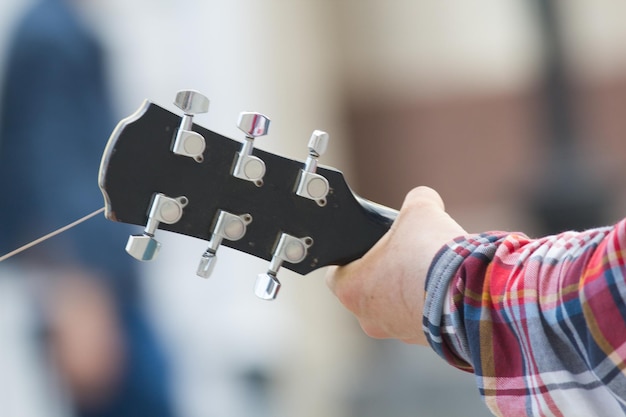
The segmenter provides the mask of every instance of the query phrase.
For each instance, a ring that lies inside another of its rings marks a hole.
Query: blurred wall
[[[373,1],[338,3],[343,20],[345,100],[353,144],[360,191],[371,198],[398,207],[405,193],[416,184],[432,185],[441,192],[451,213],[469,230],[502,229],[521,229],[531,233],[540,231],[529,207],[535,188],[546,178],[539,173],[553,161],[547,150],[550,133],[545,130],[547,117],[544,57],[551,52],[544,39],[539,14],[540,1],[525,2],[481,0],[470,4],[431,3],[404,1],[385,3]],[[621,21],[623,2],[606,0],[599,2],[554,3],[557,13],[572,96],[573,126],[588,172],[598,176],[597,183],[612,185],[622,176],[626,154],[621,140],[625,131],[622,113],[625,94],[624,31]],[[624,213],[623,192],[612,190],[611,214],[604,221],[613,221]]]

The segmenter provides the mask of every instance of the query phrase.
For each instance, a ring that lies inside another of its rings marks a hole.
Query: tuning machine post
[[[256,296],[265,300],[273,300],[276,298],[281,286],[280,282],[277,278],[277,274],[284,261],[295,264],[302,262],[306,257],[308,253],[308,249],[313,245],[313,239],[309,236],[300,238],[284,233],[282,233],[274,250],[271,262],[266,273],[259,274],[255,283],[254,291]]]
[[[148,214],[148,220],[142,235],[131,235],[127,241],[126,252],[135,258],[142,261],[149,261],[154,259],[160,248],[161,244],[153,237],[160,223],[171,224],[177,223],[182,217],[184,208],[188,203],[188,199],[183,196],[175,198],[169,197],[161,193],[157,193],[153,197]]]
[[[255,138],[266,135],[269,129],[270,119],[260,113],[252,112],[242,112],[239,117],[237,127],[245,133],[245,140],[241,150],[237,155],[237,159],[232,173],[235,177],[252,182],[259,187],[263,185],[263,178],[265,174],[266,168],[264,161],[252,154]]]
[[[319,130],[314,130],[308,144],[309,153],[303,169],[301,170],[298,183],[296,190],[296,195],[316,201],[319,206],[325,206],[327,202],[326,197],[330,189],[329,184],[327,179],[321,175],[316,173],[318,164],[318,158],[326,152],[329,140],[329,136],[326,132]]]
[[[216,252],[223,239],[234,241],[239,240],[245,236],[247,227],[252,221],[252,216],[249,214],[236,215],[222,210],[219,210],[208,248],[203,254],[199,263],[196,274],[201,277],[205,278],[209,278],[215,266],[216,260]]]
[[[192,158],[199,163],[203,161],[203,155],[206,145],[204,137],[196,132],[192,131],[193,121],[194,115],[198,114],[207,113],[209,108],[209,99],[200,93],[194,90],[183,90],[178,92],[173,103],[184,112],[179,129],[178,127],[172,146],[172,151],[176,154]]]

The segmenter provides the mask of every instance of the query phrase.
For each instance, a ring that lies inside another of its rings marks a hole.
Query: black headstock
[[[303,275],[326,265],[342,265],[362,256],[389,228],[395,217],[394,211],[359,198],[352,193],[341,172],[327,167],[314,167],[315,172],[328,181],[328,194],[318,201],[296,194],[305,163],[250,147],[250,155],[264,162],[265,171],[261,181],[237,178],[233,174],[245,141],[235,141],[191,123],[189,115],[181,117],[146,100],[136,113],[121,121],[113,133],[104,152],[99,177],[99,184],[105,199],[106,217],[113,221],[146,226],[144,235],[131,237],[127,251],[139,259],[149,260],[157,243],[152,236],[156,228],[207,240],[214,249],[221,244],[266,260],[272,264],[268,272],[275,277],[278,267],[282,266]],[[204,149],[199,154],[194,137],[190,143],[196,155],[186,155],[174,152],[178,132],[186,127],[204,138]],[[218,219],[221,212],[241,218],[225,235],[214,236],[217,227],[228,227],[228,219]],[[289,242],[279,243],[282,233],[299,239],[303,246],[289,246]],[[287,243],[287,251],[305,249],[302,254],[287,253],[287,258],[277,259],[277,251]],[[248,119],[254,129],[258,120]],[[235,234],[239,240],[229,240]],[[297,264],[290,262],[299,257]]]

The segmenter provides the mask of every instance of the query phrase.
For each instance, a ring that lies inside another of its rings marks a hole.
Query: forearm
[[[564,406],[557,403],[563,390],[569,390],[569,399],[592,394],[592,399],[583,401],[588,406],[596,402],[604,407],[617,407],[613,395],[624,398],[624,378],[621,373],[609,372],[604,369],[622,369],[626,358],[623,346],[626,341],[624,320],[626,307],[626,291],[624,287],[624,261],[621,254],[626,246],[625,221],[612,228],[597,229],[581,233],[569,233],[533,240],[518,234],[492,233],[459,239],[445,247],[432,262],[426,285],[427,293],[424,312],[424,329],[431,346],[450,363],[477,375],[479,388],[494,413],[505,405],[521,415],[533,415],[529,407],[549,398],[560,411]],[[581,405],[574,399],[568,407]]]

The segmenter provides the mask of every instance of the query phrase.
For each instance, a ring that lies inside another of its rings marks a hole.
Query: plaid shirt
[[[454,366],[475,374],[480,394],[491,411],[498,416],[606,416],[610,417],[626,415],[626,218],[613,227],[595,229],[580,233],[570,232],[535,240],[521,234],[495,232],[459,238],[442,249],[432,263],[426,285],[426,299],[424,313],[424,329],[431,345],[437,353]]]

